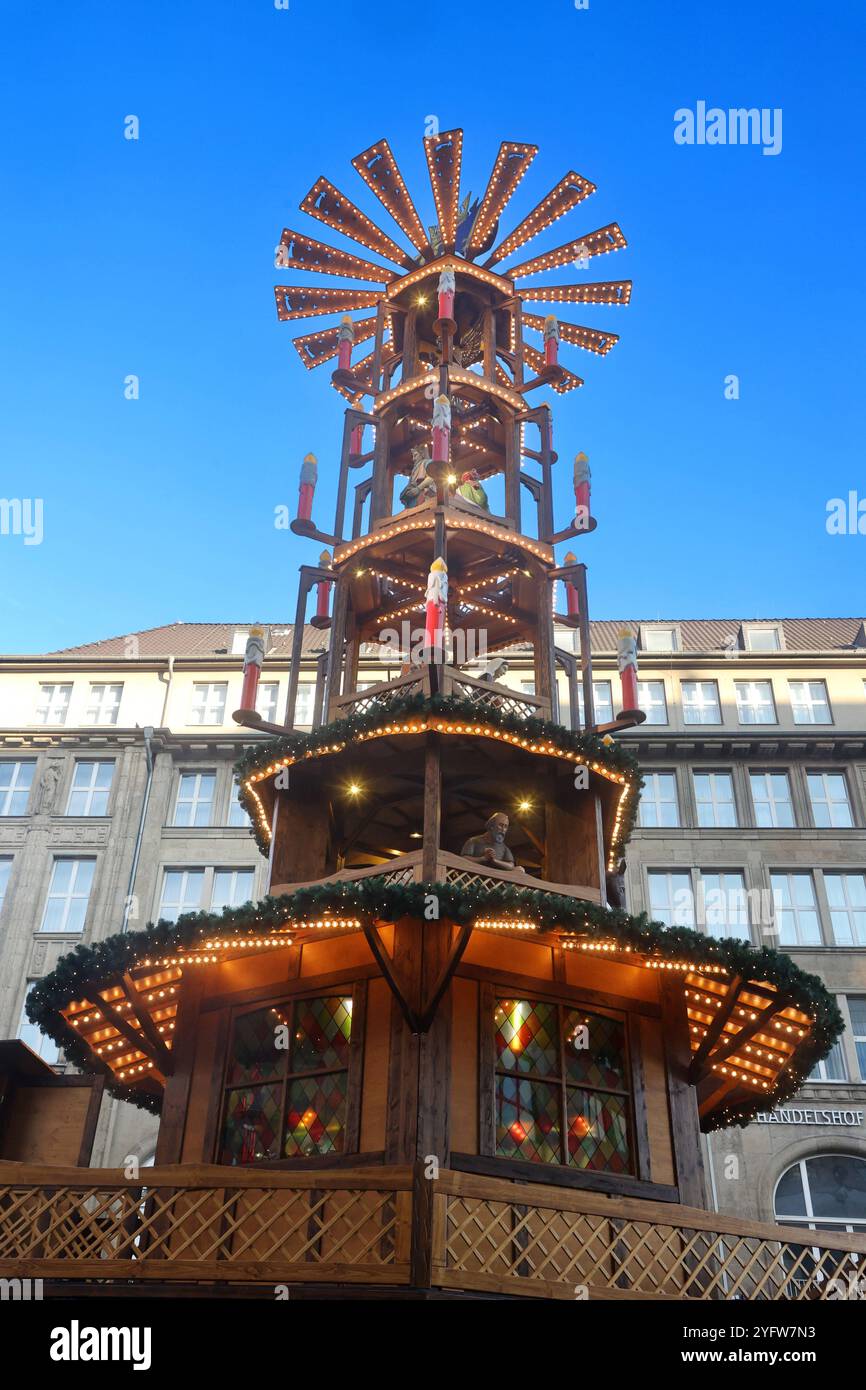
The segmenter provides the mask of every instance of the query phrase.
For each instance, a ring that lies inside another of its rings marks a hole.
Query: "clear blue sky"
[[[44,543],[0,535],[0,652],[43,651],[174,620],[290,620],[299,565],[320,549],[273,527],[274,506],[295,503],[300,459],[311,448],[321,459],[317,515],[329,518],[343,406],[322,369],[308,374],[289,342],[300,327],[275,321],[273,249],[285,224],[335,239],[296,208],[320,171],[394,231],[348,161],[387,134],[426,220],[433,220],[421,143],[426,115],[465,129],[464,187],[481,193],[501,138],[535,141],[541,151],[505,216],[507,229],[571,167],[593,180],[600,191],[532,247],[534,251],[618,219],[630,247],[594,264],[592,278],[633,278],[632,307],[575,311],[570,317],[623,335],[607,360],[566,348],[564,355],[588,384],[556,408],[560,517],[570,514],[570,456],[581,447],[590,455],[599,530],[585,542],[593,616],[862,615],[866,536],[827,536],[826,500],[866,486],[864,465],[862,75],[866,50],[863,1],[735,0],[717,6],[598,0],[579,13],[570,1],[411,4],[294,0],[286,13],[267,0],[134,0],[43,5],[6,0],[3,23],[0,411],[0,497],[44,498]],[[772,158],[756,147],[677,146],[673,112],[697,104],[782,108],[783,152]],[[140,376],[141,399],[124,400],[124,377]],[[126,115],[140,117],[139,142],[122,138]],[[725,401],[723,379],[737,373],[742,397]]]

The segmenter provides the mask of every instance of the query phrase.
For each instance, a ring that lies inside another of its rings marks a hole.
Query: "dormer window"
[[[744,645],[746,650],[752,652],[776,652],[782,650],[782,639],[779,627],[774,625],[751,625],[744,627]]]
[[[680,650],[678,630],[675,626],[641,626],[641,649],[647,652],[672,652]]]

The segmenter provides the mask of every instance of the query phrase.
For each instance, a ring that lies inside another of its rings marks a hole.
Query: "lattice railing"
[[[40,1277],[50,1280],[97,1280],[96,1293],[109,1281],[334,1284],[423,1287],[559,1299],[608,1296],[687,1300],[833,1300],[864,1276],[866,1238],[751,1223],[661,1202],[612,1196],[451,1171],[428,1183],[422,1165],[292,1173],[272,1170],[180,1166],[146,1170],[146,1186],[101,1170],[50,1169],[0,1164],[0,1277]]]
[[[598,1197],[588,1193],[558,1192],[523,1183],[504,1193],[502,1181],[447,1172],[440,1182],[438,1223],[444,1235],[434,1270],[434,1283],[448,1287],[573,1299],[582,1288],[591,1296],[604,1296],[605,1291],[645,1298],[710,1300],[803,1301],[833,1299],[862,1275],[866,1264],[866,1239],[748,1223],[658,1202]]]

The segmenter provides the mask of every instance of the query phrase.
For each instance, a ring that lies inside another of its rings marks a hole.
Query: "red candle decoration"
[[[263,626],[255,625],[250,628],[244,655],[243,680],[240,709],[248,711],[255,711],[258,686],[265,654],[265,632]]]
[[[352,429],[350,437],[350,454],[353,456],[360,456],[363,452],[363,432],[364,428],[363,424],[358,424]]]
[[[555,315],[547,315],[544,321],[544,335],[545,365],[550,366],[558,366],[559,325]]]
[[[448,463],[450,455],[451,410],[449,398],[443,394],[435,399],[433,409],[433,445],[432,462]]]
[[[353,321],[346,314],[342,319],[338,337],[338,368],[342,371],[348,371],[351,366],[351,359],[355,333]]]
[[[317,457],[312,453],[308,453],[303,460],[300,477],[298,512],[297,519],[307,521],[311,520],[313,498],[317,480]]]
[[[333,581],[327,580],[318,581],[317,588],[316,619],[325,620],[330,619],[330,592]],[[332,562],[330,551],[325,550],[321,553],[319,563],[321,568],[330,570]]]
[[[579,529],[585,529],[590,519],[590,502],[591,474],[588,457],[581,451],[575,456],[574,465],[573,481],[576,509],[575,526]]]
[[[565,587],[568,616],[573,617],[579,616],[579,596],[577,588],[571,580],[565,579]],[[572,552],[568,552],[564,558],[564,566],[573,565],[577,563],[577,558]]]
[[[628,627],[622,627],[619,632],[618,649],[618,667],[621,679],[623,713],[630,713],[639,710],[637,684],[638,666],[636,634]]]
[[[456,283],[454,269],[445,267],[440,274],[438,285],[438,316],[440,320],[453,322],[454,314],[454,300]]]
[[[439,556],[432,563],[428,576],[426,595],[425,648],[429,655],[428,660],[442,661],[444,626],[448,592],[447,564]]]

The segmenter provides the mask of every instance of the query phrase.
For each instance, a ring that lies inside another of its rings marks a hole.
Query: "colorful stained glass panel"
[[[580,1169],[624,1173],[629,1172],[628,1128],[625,1098],[601,1092],[591,1092],[569,1087],[567,1094],[568,1120],[567,1144],[569,1164]]]
[[[290,1071],[309,1071],[348,1066],[352,1013],[352,1001],[350,997],[335,996],[300,1000],[295,1005]]]
[[[501,999],[496,1002],[495,1015],[496,1065],[499,1070],[542,1076],[557,1074],[559,1069],[559,1052],[557,1010],[555,1005],[521,999]]]
[[[285,1157],[315,1156],[343,1152],[346,1107],[347,1077],[346,1071],[323,1076],[298,1078],[289,1083],[288,1107],[284,1153]]]
[[[273,1007],[240,1016],[235,1024],[233,1055],[229,1070],[228,1084],[264,1082],[282,1075],[285,1070],[286,1048],[279,1050],[277,1044],[282,1015]]]
[[[622,1089],[627,1089],[625,1031],[623,1021],[578,1009],[564,1010],[564,1018],[566,1079],[592,1087]]]
[[[561,1161],[560,1132],[560,1091],[558,1086],[507,1076],[496,1076],[496,1152],[498,1156],[538,1162],[557,1163]]]
[[[266,1159],[275,1159],[279,1156],[280,1106],[282,1087],[278,1085],[239,1088],[227,1093],[226,1108],[219,1162],[234,1165],[243,1165]]]

